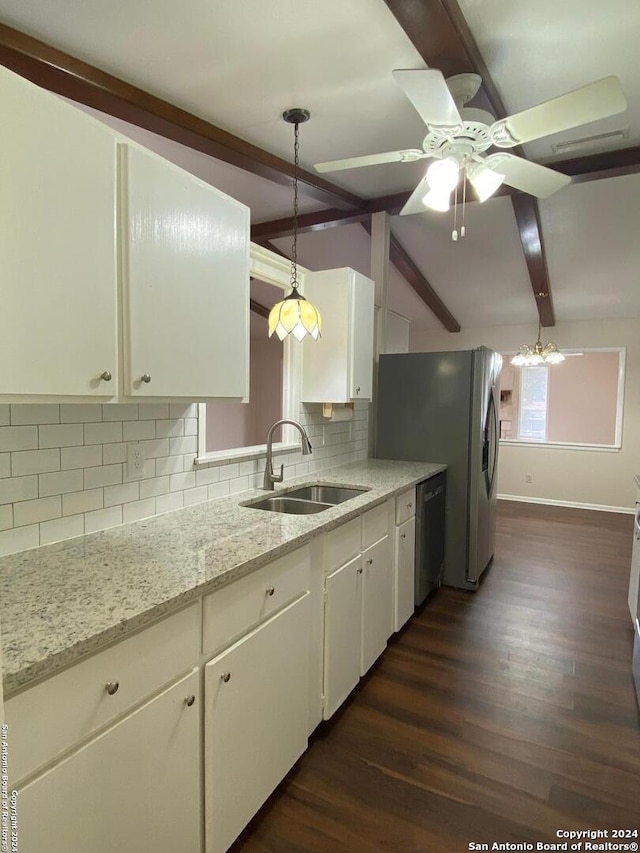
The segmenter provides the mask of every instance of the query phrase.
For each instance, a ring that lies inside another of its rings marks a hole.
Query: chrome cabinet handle
[[[119,681],[108,681],[105,686],[106,692],[110,695],[114,695],[118,692],[119,686]]]
[[[230,672],[226,672],[222,674],[221,679],[224,683],[228,683],[231,679],[231,674]]]
[[[147,384],[151,382],[151,376],[146,373],[141,376],[140,381],[146,384]]]
[[[407,506],[408,509],[411,509],[412,507],[412,503],[408,503]]]
[[[359,574],[362,574],[363,572],[362,566],[361,568],[360,566],[357,570],[358,575]]]
[[[112,376],[111,372],[107,370],[103,372],[100,376],[101,379],[106,382],[110,382],[112,378]]]
[[[273,596],[275,592],[275,588],[272,586],[268,586],[266,590],[266,594],[269,596]]]
[[[358,385],[356,388],[356,393],[359,394],[361,389],[360,385],[359,387]]]
[[[185,697],[184,702],[187,707],[192,707],[195,702],[195,695],[192,694]]]
[[[402,533],[404,534],[401,534],[401,538],[404,539],[406,538],[406,534]]]
[[[366,560],[366,563],[369,565],[373,564],[373,560],[374,559],[370,558]]]

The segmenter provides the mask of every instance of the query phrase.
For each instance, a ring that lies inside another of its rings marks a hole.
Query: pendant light
[[[299,153],[299,124],[307,121],[311,117],[308,109],[292,108],[283,112],[283,119],[294,126],[294,173],[293,236],[291,266],[291,293],[271,309],[268,320],[269,338],[275,333],[281,341],[291,333],[299,341],[303,340],[308,333],[316,341],[321,335],[321,317],[316,307],[299,293],[297,277],[297,236],[298,214],[298,175]]]
[[[538,366],[546,364],[553,365],[562,363],[566,358],[559,350],[556,344],[551,342],[544,345],[541,340],[541,323],[539,323],[538,334],[538,338],[536,342],[533,346],[526,344],[520,347],[519,351],[511,360],[511,364],[518,366]]]

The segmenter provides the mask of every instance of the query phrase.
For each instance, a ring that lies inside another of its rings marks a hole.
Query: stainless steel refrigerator
[[[502,360],[500,355],[484,347],[468,351],[394,354],[380,356],[376,413],[376,458],[447,463],[445,562],[443,584],[476,591],[482,573],[493,558],[495,541],[499,415],[498,383]]]

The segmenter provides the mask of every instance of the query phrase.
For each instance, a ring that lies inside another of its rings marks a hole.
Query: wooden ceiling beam
[[[546,327],[555,325],[555,321],[552,297],[548,284],[549,279],[545,252],[540,221],[538,203],[536,199],[526,193],[511,197],[520,235],[521,242],[540,319],[542,325]]]
[[[250,299],[250,310],[262,317],[268,319],[270,312],[270,310],[254,299]]]
[[[0,63],[41,87],[147,130],[277,183],[290,185],[293,175],[293,164],[241,139],[222,129],[91,65],[27,35],[0,23]],[[305,192],[320,202],[341,208],[359,208],[363,199],[310,172],[299,170],[299,181]]]
[[[468,25],[456,0],[385,0],[388,7],[427,65],[441,70],[446,77],[465,72],[479,73],[482,78],[482,89],[490,110],[496,118],[504,118],[507,113],[501,98]],[[536,264],[535,268],[536,280],[531,279],[533,290],[548,293],[548,300],[537,301],[540,319],[546,326],[554,324],[549,282],[545,264]],[[519,233],[523,247],[536,243],[543,247],[539,216],[527,219],[527,233]],[[525,257],[531,275],[532,268],[525,249]],[[521,220],[514,204],[514,208],[519,229]],[[480,99],[473,102],[479,106],[483,106]],[[517,148],[513,153],[522,154]],[[540,312],[543,302],[546,307]]]

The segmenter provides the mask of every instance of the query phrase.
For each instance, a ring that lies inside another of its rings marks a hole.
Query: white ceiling
[[[425,65],[382,0],[205,0],[83,0],[0,0],[0,19],[202,117],[291,161],[293,131],[281,119],[282,110],[293,105],[310,108],[313,119],[301,128],[301,161],[308,169],[317,161],[420,145],[425,127],[391,76],[393,68],[419,68]],[[611,73],[620,76],[630,108],[627,114],[529,145],[527,153],[535,159],[549,159],[553,142],[565,137],[578,138],[616,128],[631,128],[626,144],[640,144],[640,77],[637,73],[636,41],[640,26],[640,3],[633,0],[535,0],[458,0],[509,111],[514,112]],[[640,265],[640,247],[632,226],[638,219],[638,176],[573,185],[540,205],[555,308],[559,320],[640,315],[638,288],[632,272]],[[536,311],[509,199],[497,199],[467,208],[467,239],[451,244],[451,220],[446,214],[393,218],[392,229],[463,327],[535,322]],[[254,176],[149,133],[112,120],[114,126],[250,206],[254,223],[289,215],[291,208],[291,189]],[[300,262],[312,268],[346,265],[368,268],[369,238],[359,225],[300,236]],[[326,177],[366,197],[412,189],[424,172],[424,164],[414,162],[353,170]],[[392,307],[426,329],[440,326],[394,270],[391,289]],[[318,210],[323,206],[301,193],[301,210]]]

